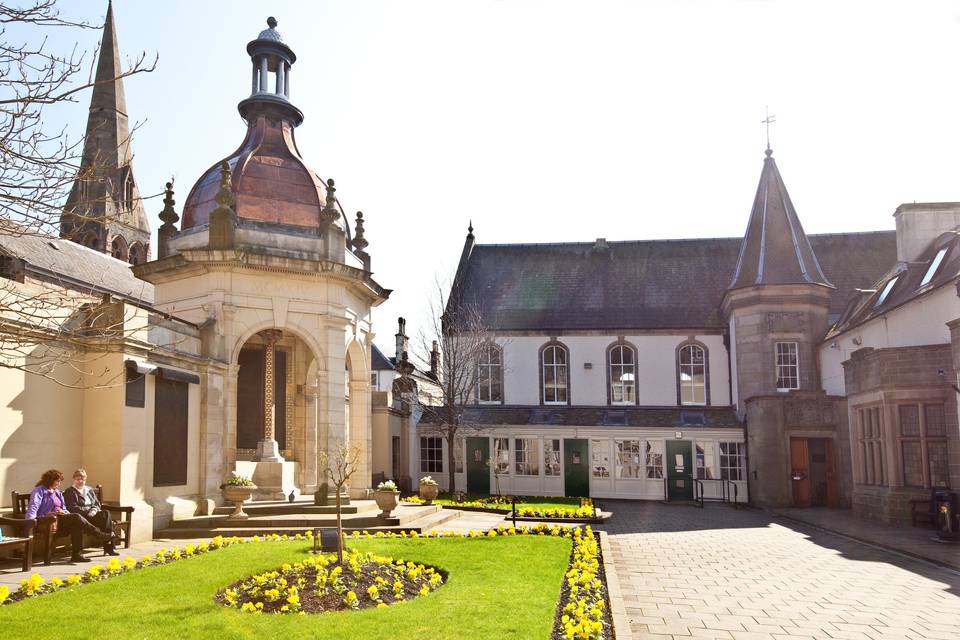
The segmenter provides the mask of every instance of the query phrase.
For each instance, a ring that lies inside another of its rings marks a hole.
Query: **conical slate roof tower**
[[[133,153],[131,149],[129,125],[112,3],[108,3],[99,56],[87,123],[80,169],[71,191],[61,219],[61,236],[135,264],[145,262],[149,257],[150,229],[148,220],[132,170]]]

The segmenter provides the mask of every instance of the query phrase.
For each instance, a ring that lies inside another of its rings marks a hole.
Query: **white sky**
[[[415,336],[436,278],[452,278],[470,218],[479,243],[501,243],[735,236],[743,234],[762,165],[765,105],[778,118],[770,135],[778,164],[807,233],[891,229],[894,208],[902,202],[960,200],[960,96],[957,67],[960,56],[960,4],[956,2],[797,2],[664,0],[657,2],[464,1],[338,2],[167,0],[163,3],[116,0],[115,10],[121,54],[159,53],[158,71],[129,79],[125,85],[130,118],[144,122],[134,138],[135,172],[142,193],[158,193],[171,173],[176,176],[178,209],[200,173],[239,146],[245,132],[235,105],[249,94],[250,63],[244,48],[274,14],[283,37],[299,57],[292,71],[291,100],[307,114],[296,140],[308,163],[322,176],[336,178],[340,201],[348,212],[364,211],[375,279],[395,292],[375,313],[378,345],[391,356],[396,316],[405,315]],[[106,0],[63,1],[64,13],[101,22]],[[89,96],[62,113],[78,136],[83,132]],[[74,32],[51,45],[94,47],[100,31]],[[162,202],[147,202],[154,231]]]

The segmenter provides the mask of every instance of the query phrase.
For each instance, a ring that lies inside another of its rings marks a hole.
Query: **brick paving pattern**
[[[709,505],[704,509],[645,502],[610,502],[605,504],[615,513],[613,520],[601,527],[609,532],[612,551],[634,639],[663,639],[715,638],[739,640],[806,639],[851,640],[857,639],[956,640],[960,637],[960,573],[752,510],[736,510],[724,505]]]

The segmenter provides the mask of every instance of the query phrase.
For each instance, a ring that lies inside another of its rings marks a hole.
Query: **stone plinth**
[[[297,463],[288,461],[276,462],[254,461],[237,461],[236,466],[236,472],[241,475],[252,478],[258,489],[254,495],[254,499],[265,500],[283,500],[295,486],[295,478]]]

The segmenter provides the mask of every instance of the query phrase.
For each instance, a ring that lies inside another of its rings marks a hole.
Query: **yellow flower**
[[[371,600],[377,600],[379,597],[379,591],[376,585],[371,585],[367,590],[368,595]]]
[[[71,575],[67,577],[67,584],[72,586],[78,584],[81,580],[81,576],[79,575]]]
[[[0,603],[3,603],[9,596],[9,588],[5,585],[0,585]]]
[[[103,567],[99,565],[93,565],[88,569],[87,574],[94,578],[100,577],[99,576],[103,570]]]

